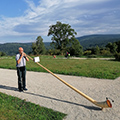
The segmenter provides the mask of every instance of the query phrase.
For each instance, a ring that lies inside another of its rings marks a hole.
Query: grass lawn
[[[120,62],[116,61],[99,60],[87,59],[62,59],[64,58],[60,56],[60,58],[58,55],[56,59],[53,58],[53,56],[40,56],[40,64],[47,68],[54,73],[56,73],[68,75],[82,76],[89,77],[99,78],[108,79],[114,79],[120,76]],[[16,64],[15,57],[9,57],[4,59],[0,59],[0,68],[16,69]],[[45,70],[32,61],[30,60],[31,61],[27,62],[27,70],[31,71],[46,72]]]
[[[19,98],[6,95],[7,94],[0,93],[0,120],[62,120],[66,115],[62,113],[55,111],[51,110],[53,109],[48,109],[44,107],[42,107],[38,105],[32,104],[34,103],[27,102],[24,100],[19,99]]]

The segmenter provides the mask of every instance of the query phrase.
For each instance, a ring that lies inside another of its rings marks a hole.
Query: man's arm
[[[25,53],[24,52],[24,56],[27,62],[28,60],[29,62],[29,59]]]
[[[19,64],[20,63],[23,56],[23,52],[18,60],[17,59],[17,64]]]

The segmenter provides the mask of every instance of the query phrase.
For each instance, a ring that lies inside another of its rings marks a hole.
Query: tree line
[[[85,50],[89,48],[90,47],[96,47],[98,45],[100,47],[105,47],[110,41],[112,43],[120,40],[120,34],[102,34],[94,35],[96,34],[92,35],[88,35],[80,37],[77,37],[77,38],[82,46],[83,46],[83,50]]]
[[[65,55],[67,51],[72,56],[82,56],[82,55],[90,57],[95,57],[99,55],[106,56],[115,56],[115,57],[119,55],[120,51],[120,41],[112,43],[110,42],[104,47],[100,47],[97,45],[96,47],[88,48],[87,49],[83,51],[83,47],[81,46],[79,41],[75,38],[75,34],[76,36],[77,34],[74,29],[73,30],[69,24],[64,24],[60,22],[58,22],[54,25],[51,25],[48,34],[48,36],[52,35],[51,41],[52,39],[51,45],[51,49],[46,50],[45,46],[44,45],[43,40],[41,36],[38,36],[36,40],[32,45],[32,53],[35,55],[43,54],[56,55]]]
[[[43,42],[43,38],[40,36],[39,35],[33,44],[32,42],[32,51],[30,46],[26,47],[24,46],[26,46],[24,43],[23,47],[25,47],[26,54],[41,55],[66,55],[66,53],[70,53],[71,56],[82,56],[82,55],[90,57],[95,57],[99,55],[106,56],[114,56],[118,59],[120,57],[118,57],[120,53],[120,41],[112,43],[111,42],[109,43],[104,47],[99,47],[98,45],[94,47],[88,48],[83,50],[83,48],[79,41],[75,37],[76,34],[77,36],[77,32],[68,24],[65,24],[58,21],[55,25],[53,25],[49,26],[48,36],[52,36],[50,45],[48,49],[46,49],[45,44]],[[14,46],[16,47],[9,48],[9,50],[14,49],[19,47],[21,45],[14,43],[15,44]],[[3,56],[7,54],[4,52],[0,52],[0,56]],[[18,52],[17,49],[16,49],[16,53]]]

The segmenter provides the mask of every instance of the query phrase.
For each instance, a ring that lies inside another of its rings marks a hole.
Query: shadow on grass
[[[76,103],[68,101],[55,98],[46,96],[33,93],[27,92],[23,92],[26,94],[37,96],[39,96],[39,97],[48,99],[57,101],[70,104],[78,106],[81,106],[90,110],[102,111],[100,110],[102,109],[94,106],[88,106]],[[0,89],[4,89],[9,90],[18,91],[18,89],[14,87],[7,86],[3,85],[0,85]]]

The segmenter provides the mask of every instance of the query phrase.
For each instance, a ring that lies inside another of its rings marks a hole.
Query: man
[[[23,51],[23,49],[21,46],[19,49],[19,54],[16,55],[16,65],[17,69],[18,81],[18,88],[21,93],[23,90],[27,90],[26,85],[26,61],[29,61],[28,57],[26,55]]]

